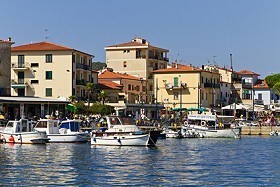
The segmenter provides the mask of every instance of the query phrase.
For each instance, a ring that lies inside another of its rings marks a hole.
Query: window
[[[258,100],[262,100],[262,93],[258,93]]]
[[[46,54],[46,63],[52,63],[52,54]]]
[[[125,60],[123,63],[123,67],[127,67],[127,62]]]
[[[204,80],[203,76],[202,75],[201,80],[202,85]]]
[[[51,80],[52,78],[52,71],[46,71],[46,78],[47,80]]]
[[[179,99],[179,95],[178,92],[174,92],[174,100],[178,100]]]
[[[31,80],[31,84],[38,84],[39,82],[39,80]]]
[[[131,84],[128,85],[128,90],[131,90]]]
[[[178,87],[178,77],[174,77],[174,87]]]
[[[52,95],[52,88],[46,88],[46,97],[51,97]]]
[[[24,68],[25,59],[24,55],[18,55],[18,67],[22,68],[23,66]]]
[[[31,63],[31,67],[39,67],[39,63]]]

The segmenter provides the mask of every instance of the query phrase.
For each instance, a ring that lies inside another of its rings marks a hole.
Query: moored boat
[[[92,131],[91,144],[93,145],[97,145],[120,146],[155,146],[160,133],[160,131],[154,130],[152,130],[146,133],[140,130],[136,125],[132,119],[132,118],[127,117],[115,116],[104,116],[100,121],[103,127],[96,131]]]
[[[58,121],[60,120],[44,119],[40,119],[36,124],[34,128],[36,130],[42,132],[42,131],[47,133],[48,137],[50,138],[49,142],[52,143],[76,143],[80,142],[80,143],[84,142],[88,142],[90,139],[90,134],[86,132],[82,132],[80,129],[79,121],[77,120],[65,120],[61,122]]]
[[[213,114],[208,115],[204,114],[196,114],[192,115],[192,114],[188,116],[188,121],[185,125],[186,128],[194,133],[199,135],[199,137],[210,138],[240,138],[241,131],[241,127],[233,127],[229,124],[223,123],[219,121],[219,117],[221,120],[222,116],[212,115]]]
[[[8,121],[8,122],[5,128],[0,132],[1,136],[1,140],[6,143],[10,143],[29,144],[44,144],[48,142],[50,140],[47,136],[46,132],[42,132],[34,131],[32,122],[27,119],[19,119],[21,120]]]

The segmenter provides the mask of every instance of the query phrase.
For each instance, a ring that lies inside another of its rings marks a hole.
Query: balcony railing
[[[89,65],[78,63],[76,63],[76,69],[90,70],[91,70],[91,66]]]
[[[206,83],[204,83],[204,87],[207,88],[220,88],[220,84]]]
[[[82,86],[86,85],[86,81],[84,80],[76,80],[76,85],[84,85]]]

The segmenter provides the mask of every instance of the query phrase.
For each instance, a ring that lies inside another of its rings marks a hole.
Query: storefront
[[[45,117],[46,115],[61,116],[65,116],[66,114],[66,106],[69,102],[69,101],[51,98],[28,97],[0,97],[0,113],[4,116],[6,120],[10,120],[17,119],[24,117],[32,118],[36,116],[37,117]]]

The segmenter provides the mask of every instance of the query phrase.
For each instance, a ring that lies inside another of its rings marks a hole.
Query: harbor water
[[[156,147],[116,147],[92,146],[89,144],[67,144],[25,145],[0,144],[0,186],[110,186],[118,186],[122,185],[131,186],[241,186],[280,186],[280,165],[278,156],[280,156],[280,137],[262,136],[242,136],[242,139],[159,139]]]

